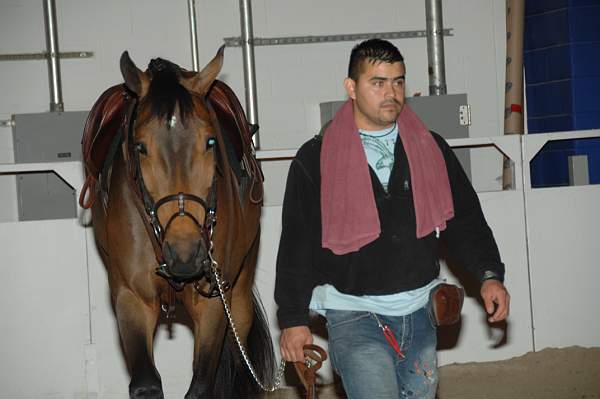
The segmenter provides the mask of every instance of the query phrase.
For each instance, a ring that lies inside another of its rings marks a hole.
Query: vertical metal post
[[[523,134],[524,130],[523,105],[523,54],[525,0],[506,0],[506,24],[507,38],[506,47],[506,68],[505,99],[504,128],[504,134]],[[506,190],[513,188],[514,182],[510,159],[505,156],[503,163],[503,189]]]
[[[442,5],[441,0],[426,0],[426,21],[427,43],[429,83],[429,95],[443,95],[447,94],[447,90],[445,72],[445,58],[444,53],[443,30]]]
[[[251,5],[251,0],[240,0],[241,33],[245,88],[246,111],[249,123],[258,125],[257,100],[254,56],[253,33],[253,29]],[[259,148],[259,133],[257,132],[253,138],[255,147]]]
[[[190,34],[190,38],[192,58],[192,69],[197,72],[199,71],[198,46],[197,37],[197,26],[195,4],[195,0],[188,0],[188,10],[189,18]]]
[[[523,105],[523,69],[524,47],[524,28],[525,0],[506,0],[506,27],[507,31],[506,42],[506,73],[505,96],[505,107],[504,134],[523,134],[524,130]]]
[[[60,65],[58,41],[55,0],[44,0],[44,8],[45,26],[49,77],[50,93],[51,98],[50,107],[50,112],[60,112],[64,111],[64,106],[62,96]]]

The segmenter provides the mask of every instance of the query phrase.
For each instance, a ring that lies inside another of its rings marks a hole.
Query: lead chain
[[[226,300],[223,285],[223,280],[221,279],[220,272],[218,268],[218,263],[213,259],[212,254],[213,243],[211,239],[208,255],[211,262],[211,266],[219,292],[220,297],[236,342],[246,365],[254,379],[261,389],[267,392],[272,392],[279,388],[282,382],[282,379],[286,363],[284,359],[281,360],[275,379],[273,386],[268,386],[264,383],[260,381],[255,370],[250,361],[245,349],[242,344],[235,325],[230,308]]]

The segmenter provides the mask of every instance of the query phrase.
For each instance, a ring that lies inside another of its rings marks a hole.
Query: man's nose
[[[386,99],[393,99],[396,97],[396,93],[392,85],[385,85],[384,95]]]

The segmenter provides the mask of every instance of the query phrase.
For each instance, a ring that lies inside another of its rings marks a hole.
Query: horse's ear
[[[225,44],[219,48],[219,49],[216,55],[207,65],[202,71],[185,83],[182,84],[191,91],[204,96],[208,91],[221,70],[223,64]]]
[[[145,73],[142,72],[134,63],[131,59],[127,51],[124,51],[121,56],[120,61],[120,68],[127,87],[132,91],[138,95],[138,98],[141,98],[147,93],[149,85],[149,80]]]

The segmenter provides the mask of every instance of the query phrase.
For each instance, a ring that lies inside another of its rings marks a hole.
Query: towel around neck
[[[325,132],[320,156],[321,188],[322,247],[331,249],[334,253],[340,255],[357,251],[380,236],[381,229],[366,156],[358,132],[353,113],[353,102],[350,98],[337,113]],[[416,218],[416,236],[421,239],[436,230],[440,231],[446,229],[446,222],[454,216],[454,208],[447,171],[443,155],[434,138],[425,125],[406,103],[397,119],[399,135],[407,155],[412,183],[413,196]]]

